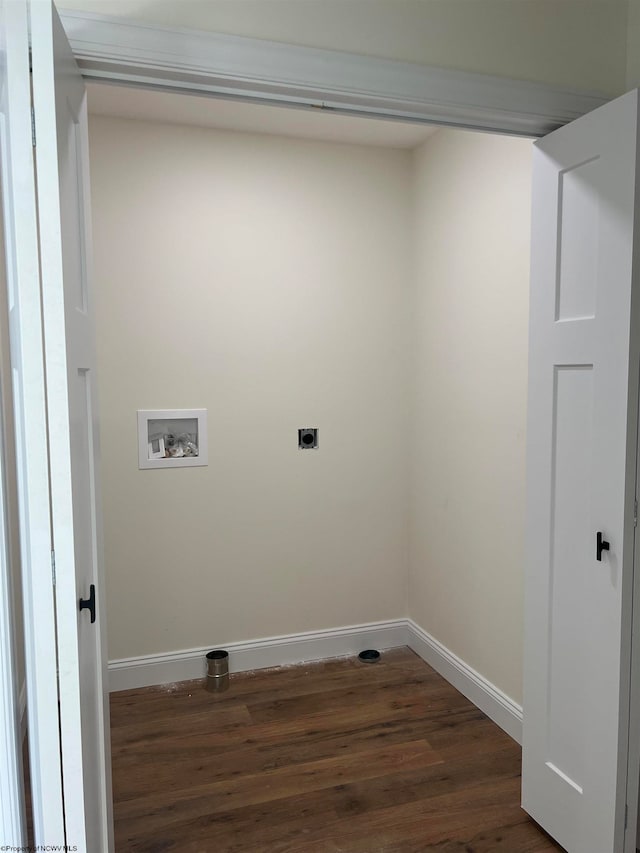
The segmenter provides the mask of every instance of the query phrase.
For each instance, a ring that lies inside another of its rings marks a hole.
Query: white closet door
[[[95,853],[112,849],[111,785],[101,526],[93,301],[91,288],[90,221],[86,92],[83,81],[51,0],[32,0],[30,7],[37,178],[51,483],[51,513],[56,569],[56,612],[63,777],[67,844]],[[79,608],[80,598],[92,606]]]
[[[1,176],[13,387],[23,595],[30,765],[35,843],[39,845],[65,845],[60,751],[56,659],[55,607],[51,560],[50,510],[38,241],[32,138],[27,3],[19,0],[3,0],[0,4],[0,120]],[[5,844],[13,840],[5,834]]]
[[[637,259],[634,220],[637,175],[638,93],[633,91],[536,142],[534,160],[528,443],[527,571],[525,598],[525,677],[523,755],[523,806],[569,853],[618,853],[624,849],[629,719],[631,631],[638,408],[638,293],[633,281]]]

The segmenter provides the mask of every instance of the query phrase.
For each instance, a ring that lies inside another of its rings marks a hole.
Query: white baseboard
[[[520,744],[522,739],[522,707],[410,619],[399,619],[360,625],[219,645],[229,652],[230,672],[241,672],[356,654],[366,648],[387,649],[407,645],[506,732]],[[116,691],[178,682],[205,677],[205,657],[208,647],[109,661],[110,691]]]
[[[18,710],[20,729],[21,742],[24,742],[27,732],[27,706],[26,685],[26,681],[23,681],[20,690],[18,697]]]
[[[518,704],[410,619],[406,621],[407,631],[407,645],[516,741],[522,744],[522,731],[523,709]]]
[[[406,645],[407,641],[407,624],[405,619],[400,619],[243,642],[221,643],[217,648],[224,648],[229,652],[230,672],[239,672],[356,654],[366,648],[386,649]],[[212,646],[169,653],[109,661],[109,683],[111,691],[116,691],[177,682],[205,677],[205,654]]]

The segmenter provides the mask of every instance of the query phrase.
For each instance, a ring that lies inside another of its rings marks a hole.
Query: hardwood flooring
[[[385,651],[377,664],[364,664],[354,658],[234,675],[227,693],[209,694],[200,682],[120,692],[111,697],[113,775],[116,851],[203,853],[462,853],[548,853],[562,850],[519,809],[520,747],[409,649]]]

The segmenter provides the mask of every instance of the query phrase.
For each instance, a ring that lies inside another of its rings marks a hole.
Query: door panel
[[[612,853],[623,849],[627,775],[633,565],[635,472],[637,435],[638,339],[637,299],[633,283],[635,236],[634,228],[638,95],[634,91],[536,142],[534,160],[528,445],[527,570],[525,597],[525,681],[523,751],[523,807],[571,853]],[[596,539],[598,531],[611,546],[597,560]]]
[[[558,262],[556,288],[556,320],[588,319],[594,316],[597,276],[599,209],[598,195],[595,191],[600,167],[599,158],[585,162],[560,173],[558,190],[560,203],[559,220],[561,224],[558,241]]]
[[[548,676],[549,706],[547,759],[549,768],[581,793],[585,773],[584,756],[579,732],[574,727],[567,738],[563,723],[566,716],[578,721],[588,698],[588,664],[579,653],[583,639],[567,615],[584,610],[581,567],[589,561],[591,538],[588,524],[591,475],[590,455],[593,444],[592,423],[593,413],[594,373],[592,365],[556,367],[555,373],[554,414],[553,431],[554,435],[553,452],[556,461],[552,488],[554,497],[551,521],[553,527],[551,581],[552,587],[549,618],[549,671]],[[564,571],[556,571],[556,566],[562,566]]]
[[[102,552],[95,368],[95,338],[90,281],[90,221],[86,95],[84,85],[53,4],[41,1],[31,4],[32,58],[36,140],[37,187],[42,257],[42,281],[51,479],[52,524],[57,576],[56,602],[65,815],[68,844],[78,844],[81,849],[106,851],[112,848],[111,791],[105,621],[103,601]],[[96,591],[96,620],[91,622],[89,610],[78,610],[79,599],[89,600],[92,584]]]

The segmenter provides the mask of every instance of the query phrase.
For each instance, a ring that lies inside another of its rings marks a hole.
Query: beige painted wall
[[[409,615],[428,632],[517,701],[521,701],[523,547],[527,365],[531,143],[523,140],[454,131],[439,131],[415,153],[416,283],[412,431]]]
[[[407,330],[411,255],[411,152],[302,141],[94,116],[90,126],[109,635],[109,657],[113,659],[399,617],[407,611],[407,449],[408,411]],[[136,409],[206,407],[209,414],[209,467],[167,471],[137,469]],[[297,449],[297,428],[319,426],[320,450],[303,452]]]
[[[59,0],[62,8],[88,10],[166,26],[202,29],[451,68],[531,80],[617,95],[625,91],[627,24],[627,0]]]

